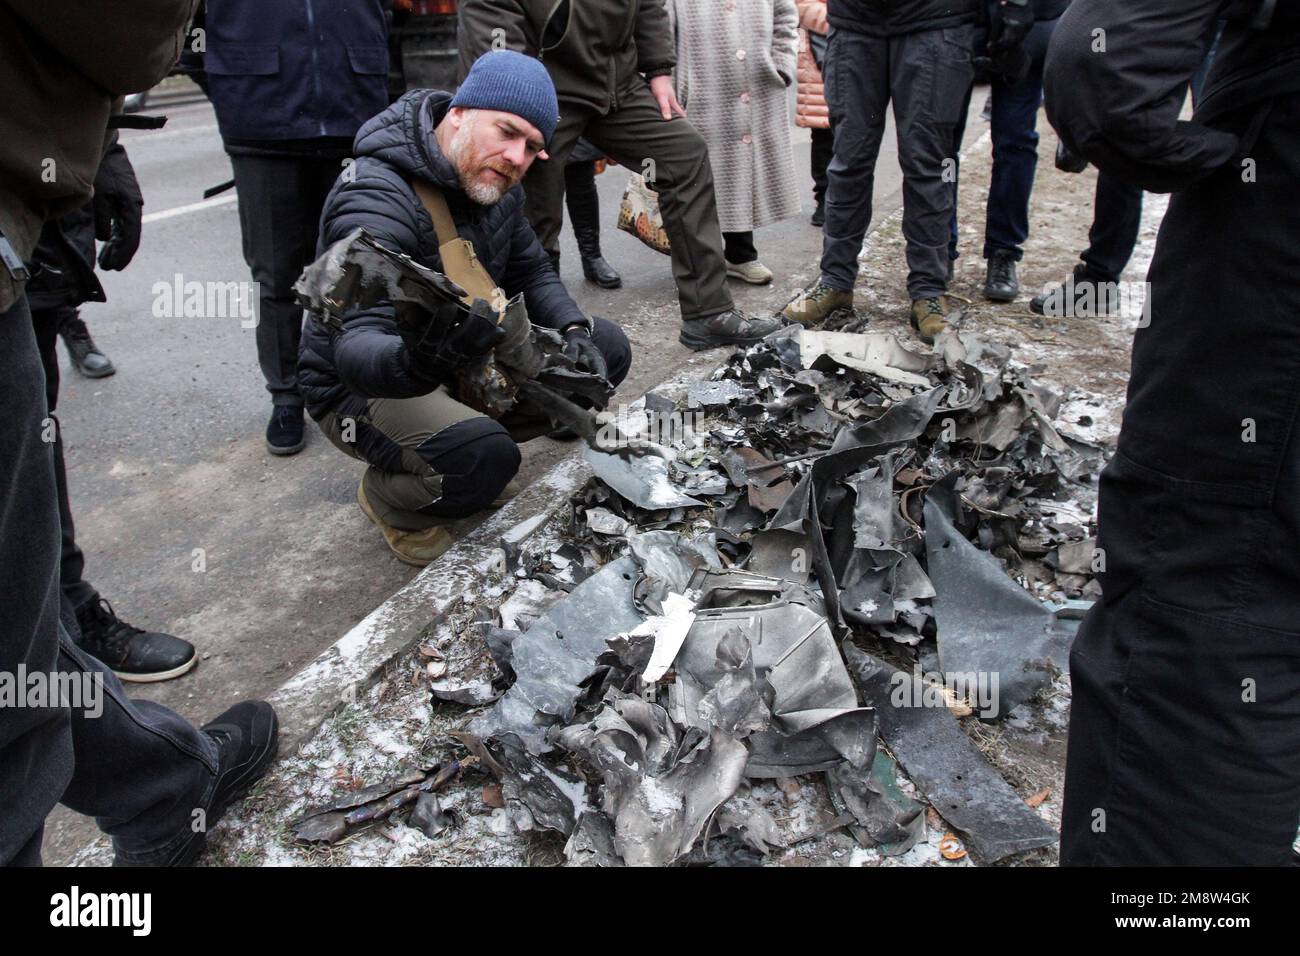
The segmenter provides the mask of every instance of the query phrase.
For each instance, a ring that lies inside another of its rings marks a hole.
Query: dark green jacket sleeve
[[[664,0],[640,0],[634,34],[638,57],[638,69],[647,75],[668,74],[676,64],[675,42]]]
[[[458,22],[459,76],[462,81],[473,63],[480,55],[496,47],[531,53],[526,31],[527,18],[521,0],[462,0],[459,6]]]

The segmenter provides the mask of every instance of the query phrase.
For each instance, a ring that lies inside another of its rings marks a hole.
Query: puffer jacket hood
[[[438,239],[430,217],[415,193],[410,180],[423,179],[441,190],[461,237],[472,244],[479,262],[510,299],[522,293],[532,323],[557,329],[589,322],[566,291],[525,216],[523,187],[516,185],[489,207],[473,202],[461,189],[455,168],[438,146],[435,131],[450,106],[451,93],[416,89],[361,125],[354,140],[354,164],[335,182],[324,204],[318,243],[318,254],[360,226],[386,247],[442,272]],[[357,410],[370,398],[405,398],[426,394],[438,385],[412,374],[390,305],[380,306],[348,317],[341,333],[311,319],[305,325],[300,348],[299,385],[309,412],[317,419],[344,403]]]
[[[427,180],[440,187],[460,189],[453,164],[443,154],[433,133],[447,112],[453,95],[447,92],[423,90],[410,92],[364,123],[356,133],[353,146],[353,156],[358,159],[364,156],[372,157],[407,174]]]

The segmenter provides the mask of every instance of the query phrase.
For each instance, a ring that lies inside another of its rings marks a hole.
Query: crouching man
[[[531,323],[561,332],[570,358],[616,385],[627,375],[631,359],[629,341],[614,323],[585,317],[563,286],[525,216],[522,178],[535,159],[542,158],[560,115],[554,88],[540,61],[503,49],[479,58],[456,95],[430,90],[412,91],[361,127],[354,142],[355,164],[341,175],[326,200],[321,223],[319,252],[361,226],[381,244],[453,279],[475,298],[502,302],[522,293]],[[456,371],[480,360],[499,340],[498,328],[473,314],[433,349],[404,341],[393,305],[387,303],[349,316],[339,332],[314,318],[309,319],[300,351],[300,379],[309,412],[333,445],[370,465],[358,489],[358,503],[402,561],[419,567],[430,563],[455,540],[444,524],[490,506],[501,495],[522,461],[517,443],[550,431],[550,423],[518,406],[495,420],[454,398]]]

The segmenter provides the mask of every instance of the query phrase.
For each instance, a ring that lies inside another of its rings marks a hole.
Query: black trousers
[[[255,282],[259,283],[259,313],[255,336],[259,363],[274,405],[303,406],[297,383],[297,365],[304,309],[295,300],[292,287],[304,268],[315,259],[320,217],[326,195],[341,171],[340,161],[335,158],[243,155],[230,156],[238,193],[243,254]]]
[[[111,671],[73,645],[69,632],[77,626],[59,592],[59,515],[42,364],[25,299],[0,314],[0,354],[6,358],[0,377],[0,416],[7,424],[0,436],[0,620],[0,674],[27,674],[19,688],[32,686],[33,675],[43,675],[46,687],[57,681],[80,699],[59,703],[25,694],[18,706],[0,706],[0,865],[38,865],[45,817],[57,801],[94,818],[102,830],[112,836],[118,859],[145,865],[167,859],[191,835],[194,811],[210,806],[218,773],[216,742],[175,713],[151,701],[129,701]]]
[[[1300,93],[1274,100],[1255,142],[1242,142],[1241,154],[1256,159],[1257,182],[1243,182],[1240,163],[1231,161],[1209,179],[1172,197],[1150,269],[1151,323],[1136,333],[1127,405],[1116,456],[1101,477],[1099,546],[1105,561],[1102,598],[1084,621],[1070,657],[1073,693],[1062,823],[1061,863],[1096,865],[1282,865],[1290,863],[1300,812],[1300,322],[1300,99]],[[1254,109],[1230,123],[1239,134],[1248,128]]]
[[[829,128],[811,128],[810,133],[811,142],[810,155],[811,174],[813,181],[813,197],[815,202],[821,202],[827,190],[827,170],[834,154],[834,131]]]
[[[1095,194],[1093,220],[1089,233],[1089,247],[1080,255],[1091,275],[1099,281],[1118,282],[1135,248],[1140,226],[1143,190],[1104,172],[1099,172]]]
[[[60,380],[59,359],[56,347],[59,332],[68,322],[77,320],[77,307],[67,305],[57,308],[32,310],[32,321],[45,378],[45,392],[53,438],[52,447],[61,535],[60,580],[62,593],[75,611],[98,598],[97,590],[83,578],[85,556],[75,541],[75,529],[70,508],[61,425],[55,416]]]

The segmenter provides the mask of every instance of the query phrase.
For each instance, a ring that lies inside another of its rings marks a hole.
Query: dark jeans
[[[743,232],[723,232],[725,259],[729,263],[738,265],[758,260],[758,253],[754,243],[752,230]]]
[[[5,804],[0,816],[0,864],[38,865],[45,816],[57,801],[96,818],[100,828],[112,836],[120,860],[143,863],[164,859],[192,834],[193,811],[208,806],[216,780],[216,744],[178,715],[155,703],[128,701],[113,673],[72,645],[67,628],[77,626],[58,588],[59,524],[54,467],[47,432],[44,376],[27,303],[23,299],[0,315],[0,354],[5,355],[5,371],[0,377],[0,418],[9,423],[0,439],[0,602],[0,672],[88,677],[102,688],[102,713],[66,706],[0,707],[0,790]]]
[[[1089,233],[1089,247],[1080,255],[1093,279],[1117,283],[1135,248],[1141,220],[1143,190],[1099,171],[1095,194],[1093,220]]]
[[[1036,128],[1039,108],[1042,101],[1042,78],[1047,46],[1059,19],[1036,21],[1025,42],[1025,49],[1031,60],[1029,72],[1022,81],[1013,84],[997,77],[991,83],[992,108],[990,124],[993,158],[990,186],[986,210],[986,224],[983,257],[988,258],[995,252],[1010,253],[1017,262],[1023,257],[1022,245],[1029,233],[1029,204],[1037,165],[1039,137]]]
[[[1088,865],[1284,865],[1290,863],[1300,809],[1300,365],[1300,203],[1300,93],[1277,97],[1255,143],[1242,142],[1241,152],[1257,160],[1257,182],[1243,183],[1238,162],[1229,161],[1218,172],[1171,198],[1149,272],[1150,324],[1136,332],[1128,397],[1117,452],[1101,480],[1099,544],[1105,559],[1101,599],[1084,621],[1071,654],[1072,701],[1062,823],[1061,862]],[[1218,124],[1241,135],[1252,118],[1250,109]]]
[[[545,160],[534,162],[524,182],[528,217],[542,245],[554,259],[559,254],[558,238],[563,219],[565,164],[579,137],[585,136],[599,151],[630,170],[640,172],[645,159],[653,160],[661,213],[671,247],[671,261],[683,319],[700,319],[728,311],[735,305],[726,285],[722,238],[707,147],[699,132],[680,116],[664,121],[648,85],[640,85],[606,115],[566,101]]]
[[[32,310],[32,320],[45,378],[45,395],[54,435],[52,447],[61,533],[60,579],[62,593],[75,611],[99,597],[96,589],[83,579],[84,555],[75,540],[75,529],[70,508],[61,425],[55,416],[60,380],[59,359],[56,346],[60,329],[77,320],[77,309],[69,304],[57,308]]]
[[[238,192],[243,255],[255,282],[260,284],[260,314],[255,336],[259,363],[274,405],[303,406],[297,383],[297,364],[304,309],[295,300],[292,287],[306,265],[315,259],[320,217],[326,195],[341,171],[340,161],[332,158],[231,155],[231,163]]]
[[[825,90],[834,128],[834,154],[829,169],[820,281],[834,288],[851,291],[857,278],[859,253],[871,219],[874,173],[885,126],[885,110],[892,101],[897,130],[899,159],[904,178],[903,233],[907,243],[908,293],[912,300],[936,296],[946,291],[950,226],[955,194],[948,177],[956,129],[974,76],[970,56],[975,28],[969,25],[888,37],[874,37],[843,30],[831,30],[826,61]]]

